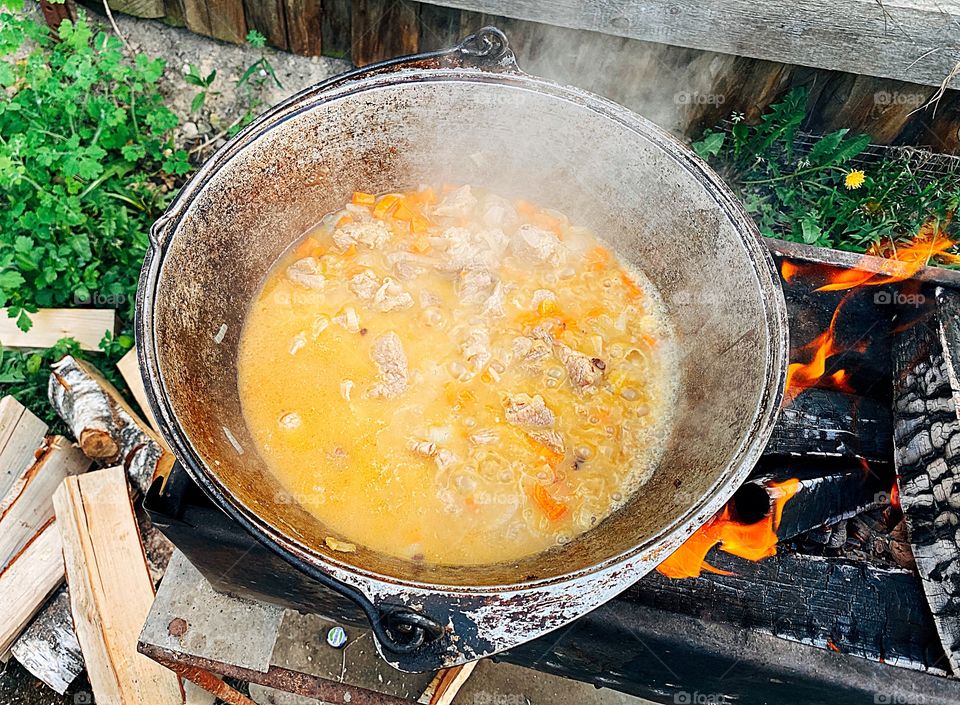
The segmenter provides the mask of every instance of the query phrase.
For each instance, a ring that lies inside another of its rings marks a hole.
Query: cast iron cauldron
[[[220,508],[297,569],[358,604],[371,622],[381,656],[401,670],[423,670],[452,665],[500,651],[564,625],[616,595],[654,567],[725,503],[753,466],[768,440],[782,395],[788,351],[785,306],[774,266],[753,224],[716,174],[677,140],[625,108],[581,90],[521,73],[501,31],[488,27],[450,50],[395,60],[348,73],[308,89],[266,113],[227,144],[200,169],[153,228],[138,291],[137,328],[141,369],[152,408],[180,463]],[[350,555],[326,549],[324,524],[286,496],[257,453],[241,413],[237,384],[237,351],[247,306],[274,260],[310,226],[359,191],[378,193],[438,182],[469,183],[560,210],[599,233],[622,257],[638,266],[661,291],[681,349],[681,388],[674,431],[655,475],[623,509],[569,544],[511,563],[458,567],[421,565],[362,548]]]

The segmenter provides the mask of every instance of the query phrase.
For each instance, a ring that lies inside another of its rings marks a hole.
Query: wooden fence
[[[243,42],[248,29],[258,29],[274,47],[302,54],[347,57],[360,66],[386,58],[445,47],[487,23],[503,28],[523,70],[586,88],[624,104],[678,134],[691,136],[719,119],[739,112],[751,121],[794,85],[809,87],[811,120],[804,128],[817,133],[843,127],[870,133],[878,144],[920,144],[945,153],[960,153],[960,65],[960,8],[952,15],[921,0],[899,0],[894,16],[877,0],[846,0],[842,3],[812,0],[725,0],[720,11],[715,0],[668,3],[658,0],[598,0],[590,3],[520,0],[433,0],[444,5],[398,0],[108,0],[112,9],[143,17],[154,17],[224,41]],[[488,14],[479,8],[506,14]]]

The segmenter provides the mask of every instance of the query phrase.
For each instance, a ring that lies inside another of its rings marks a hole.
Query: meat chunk
[[[566,251],[556,234],[551,231],[528,224],[524,224],[519,227],[510,244],[511,250],[518,259],[529,264],[535,264],[548,263],[554,266],[561,265],[565,258]]]
[[[489,345],[490,345],[489,334],[487,330],[483,328],[475,328],[469,333],[467,337],[461,345],[461,350],[469,363],[478,371],[483,369],[492,357]]]
[[[542,366],[543,361],[551,354],[551,349],[549,345],[541,340],[525,336],[519,336],[513,339],[511,352],[513,360],[525,369],[533,371],[538,371]]]
[[[500,230],[484,230],[476,231],[458,227],[452,227],[446,229],[436,243],[442,251],[443,259],[442,268],[448,271],[458,271],[471,268],[482,269],[494,269],[500,264],[502,257],[510,242],[506,235]]]
[[[572,386],[576,389],[583,389],[593,386],[601,380],[603,375],[602,362],[598,360],[599,365],[586,355],[562,343],[556,343],[555,348],[558,357],[567,370],[568,378]]]
[[[494,429],[480,429],[469,436],[469,441],[475,445],[489,445],[495,443],[499,440],[499,435]]]
[[[553,426],[555,422],[555,417],[552,411],[548,408],[540,395],[530,396],[524,393],[507,396],[504,401],[506,420],[515,425],[530,428],[548,428]]]
[[[335,229],[332,235],[334,242],[341,251],[345,250],[352,245],[361,245],[371,248],[378,248],[383,246],[390,237],[390,232],[386,224],[378,220],[373,220],[366,222],[352,222]]]
[[[415,454],[424,457],[431,457],[435,456],[437,452],[437,448],[436,444],[430,441],[425,441],[413,439],[410,439],[407,445],[408,449]]]
[[[349,288],[357,297],[363,301],[368,302],[373,299],[380,285],[378,278],[372,270],[367,269],[362,272],[351,277],[348,284]]]
[[[374,340],[371,350],[371,356],[378,369],[380,381],[373,385],[368,391],[368,396],[375,398],[387,399],[395,397],[402,393],[406,389],[408,376],[407,361],[400,337],[392,330],[379,336]]]
[[[501,282],[497,282],[493,290],[484,302],[483,306],[482,313],[493,317],[501,317],[505,315],[504,302],[504,290]]]
[[[558,431],[528,431],[527,435],[559,455],[565,454],[565,445],[563,437]]]
[[[387,312],[405,309],[413,306],[414,302],[412,296],[407,292],[396,282],[387,276],[373,297],[374,308],[382,312]]]
[[[325,279],[322,274],[319,260],[313,257],[308,257],[297,260],[286,268],[286,277],[298,285],[311,289],[318,290],[322,290],[325,285]]]
[[[468,184],[447,194],[442,200],[433,210],[434,215],[446,217],[466,218],[477,205],[477,199],[472,193],[471,187]]]
[[[486,194],[480,203],[479,208],[481,215],[481,219],[488,228],[511,229],[517,225],[518,219],[516,210],[508,200],[494,194]]]
[[[466,304],[482,304],[488,299],[496,285],[496,281],[493,275],[487,269],[479,268],[465,269],[460,273],[456,285],[457,293],[462,302]]]

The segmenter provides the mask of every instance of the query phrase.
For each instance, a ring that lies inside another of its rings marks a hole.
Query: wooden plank
[[[944,4],[921,0],[901,0],[879,3],[874,0],[851,0],[839,3],[826,0],[786,3],[769,0],[683,0],[667,3],[660,0],[633,0],[628,3],[611,1],[579,4],[568,0],[443,0],[434,4],[576,29],[760,59],[849,72],[939,86],[960,62],[960,44],[947,38],[956,36],[960,7],[956,3]],[[948,87],[960,87],[960,74],[952,76]]]
[[[389,58],[416,53],[419,46],[419,29],[417,19],[417,10],[418,4],[409,0],[354,0],[351,24],[352,46],[352,62],[358,66],[363,66]]]
[[[269,44],[279,49],[289,49],[287,36],[288,29],[286,15],[286,0],[243,0],[244,12],[248,29],[255,29],[265,36]]]
[[[320,56],[323,48],[322,33],[322,25],[323,13],[321,0],[282,0],[283,10],[286,20],[286,40],[288,49],[297,54],[312,56]]]
[[[419,51],[434,51],[450,47],[458,43],[461,38],[461,11],[453,8],[442,7],[425,3],[420,5],[419,12]]]
[[[23,348],[45,348],[52,347],[62,338],[70,337],[76,340],[83,350],[98,351],[100,342],[106,333],[113,334],[115,314],[114,309],[40,309],[37,313],[29,314],[33,324],[29,331],[25,332],[16,327],[16,319],[8,317],[7,309],[0,309],[0,344],[6,347]]]
[[[40,447],[48,429],[47,425],[28,410],[13,397],[9,395],[0,399],[0,500],[3,500],[23,471],[33,463],[35,450]]]
[[[440,670],[417,701],[421,705],[450,705],[462,687],[470,677],[479,661],[472,661],[459,666]]]
[[[148,400],[138,362],[136,349],[134,348],[124,355],[116,365],[140,408],[144,417],[148,422],[153,430],[159,433],[159,428]]]
[[[137,17],[154,19],[164,17],[166,13],[164,4],[164,0],[109,0],[108,5],[113,10]]]
[[[0,574],[0,627],[0,653],[6,653],[16,639],[49,596],[63,580],[64,568],[61,552],[61,538],[55,523],[51,520],[42,531],[33,538]]]
[[[104,464],[122,464],[136,489],[144,495],[151,483],[155,473],[172,465],[173,459],[164,442],[130,407],[115,388],[89,363],[66,356],[53,365],[48,390],[48,396],[55,410],[71,429],[81,448],[87,456]]]
[[[32,674],[62,696],[73,681],[84,669],[83,658],[71,618],[67,586],[61,586],[48,601],[37,616],[14,643],[11,649],[12,656]]]
[[[352,33],[352,0],[321,0],[321,46],[323,55],[338,58],[349,59],[351,55]]]
[[[187,28],[194,32],[219,39],[239,44],[244,43],[247,31],[243,5],[243,0],[182,0],[183,14],[183,19]]]
[[[154,598],[154,590],[147,569],[123,469],[116,467],[66,479],[55,495],[54,503],[63,545],[63,555],[70,592],[71,608],[78,638],[96,701],[102,705],[145,703],[162,705],[183,703],[183,695],[178,678],[171,672],[137,652],[137,640]]]
[[[933,319],[912,327],[899,335],[894,352],[894,441],[900,500],[906,521],[909,538],[923,586],[943,646],[954,674],[960,673],[960,540],[956,528],[960,521],[960,366],[960,293],[938,287],[935,296]]]
[[[55,436],[42,449],[36,460],[24,473],[0,505],[0,571],[9,564],[15,555],[36,536],[53,517],[52,496],[62,481],[67,477],[85,472],[91,465],[90,460],[67,439],[61,436]]]

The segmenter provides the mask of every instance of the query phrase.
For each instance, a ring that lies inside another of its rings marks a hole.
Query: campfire
[[[870,343],[865,337],[845,342],[838,333],[847,305],[857,297],[863,297],[866,289],[908,282],[896,294],[898,301],[922,301],[918,283],[909,280],[931,262],[957,263],[960,259],[953,251],[957,243],[945,235],[950,218],[926,223],[910,242],[899,245],[892,240],[872,247],[869,254],[847,269],[820,264],[801,263],[785,258],[780,261],[780,272],[785,285],[810,287],[813,295],[831,292],[843,292],[824,330],[809,341],[794,349],[787,374],[784,407],[789,409],[806,390],[819,390],[857,397],[847,369],[834,363],[837,358],[846,353],[865,354]],[[808,491],[809,483],[794,476],[787,479],[744,486],[762,488],[759,501],[755,502],[752,513],[744,511],[744,489],[656,568],[662,575],[674,579],[698,577],[704,571],[724,575],[734,575],[732,571],[716,567],[708,561],[708,554],[714,549],[750,561],[758,561],[776,555],[781,540],[795,537],[797,532],[778,535],[785,507],[796,497]],[[888,518],[894,516],[901,521],[898,484],[886,484],[887,494],[879,493],[880,504],[885,504]],[[858,457],[864,487],[890,481],[881,477],[891,473],[874,472],[866,458]],[[891,331],[902,331],[919,321],[915,315],[892,327]],[[888,291],[874,297],[877,303],[895,303],[894,294]],[[821,525],[806,527],[809,532],[820,530],[838,517],[824,516]],[[912,561],[901,552],[901,562],[911,565]]]

